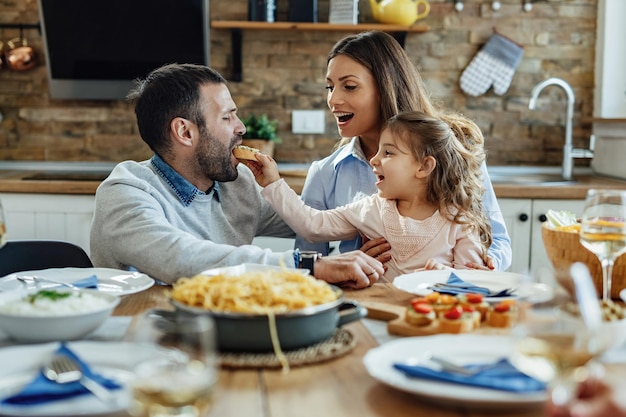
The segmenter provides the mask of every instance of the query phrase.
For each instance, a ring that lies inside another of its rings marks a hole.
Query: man
[[[170,64],[155,70],[137,85],[128,97],[136,101],[135,111],[140,135],[155,153],[150,160],[141,162],[127,161],[118,164],[96,192],[96,207],[92,224],[90,247],[94,266],[122,269],[134,268],[166,283],[171,283],[183,276],[193,276],[207,269],[244,263],[254,263],[292,267],[298,263],[299,255],[293,251],[277,253],[251,245],[254,236],[293,237],[293,233],[264,200],[250,170],[236,160],[232,153],[234,147],[240,144],[245,127],[237,115],[237,108],[222,76],[209,67],[187,64]],[[356,288],[369,286],[385,273],[381,263],[359,250],[335,256],[316,258],[311,265],[315,276],[326,281]]]

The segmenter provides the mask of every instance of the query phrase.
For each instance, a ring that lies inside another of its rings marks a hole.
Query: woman
[[[306,205],[322,210],[336,208],[376,193],[376,178],[368,162],[377,153],[382,127],[385,121],[401,112],[418,111],[438,118],[443,114],[434,105],[419,73],[402,48],[393,37],[383,32],[372,31],[349,36],[339,41],[329,53],[327,61],[327,103],[336,120],[339,133],[343,138],[336,151],[324,159],[313,163],[310,167],[302,193],[302,198]],[[483,207],[491,222],[493,242],[489,250],[487,268],[505,270],[510,266],[512,257],[509,235],[484,163],[482,167],[484,185]],[[343,252],[359,248],[382,262],[390,261],[389,244],[381,238],[366,242],[358,238],[341,242],[339,250]],[[313,244],[298,236],[295,246],[303,250],[316,250],[326,255],[329,251],[329,243]],[[452,130],[462,130],[462,136],[470,140],[484,140],[473,135],[483,135],[474,123],[466,120],[473,127],[469,130],[457,124]],[[485,268],[485,265],[473,264],[467,267]]]

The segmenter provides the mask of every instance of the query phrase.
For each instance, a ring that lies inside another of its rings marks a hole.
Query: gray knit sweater
[[[92,261],[96,267],[123,269],[134,268],[156,279],[170,283],[183,276],[191,276],[211,268],[248,263],[278,265],[282,262],[289,267],[293,265],[293,251],[277,253],[251,245],[254,236],[293,237],[293,233],[260,195],[260,190],[250,170],[242,164],[238,165],[239,176],[235,181],[215,184],[206,194],[193,186],[155,155],[151,160],[142,162],[126,161],[117,165],[109,176],[97,189],[95,211],[91,229],[90,248]]]

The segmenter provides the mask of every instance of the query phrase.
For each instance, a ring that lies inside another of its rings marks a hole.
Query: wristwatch
[[[310,275],[314,275],[314,266],[316,261],[322,257],[321,253],[314,251],[298,251],[298,268],[308,269]]]

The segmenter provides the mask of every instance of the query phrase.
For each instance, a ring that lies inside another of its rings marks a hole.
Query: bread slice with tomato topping
[[[464,311],[461,306],[455,306],[444,312],[440,313],[439,318],[439,329],[441,333],[452,333],[454,334],[471,332],[475,328],[476,322],[476,317],[475,312]]]
[[[504,328],[512,327],[516,323],[518,315],[518,307],[514,300],[505,300],[491,307],[487,315],[486,325],[493,327]]]
[[[411,302],[407,308],[405,314],[405,321],[410,324],[416,326],[427,326],[433,323],[436,318],[436,315],[433,306],[422,298],[414,298]]]
[[[489,303],[485,302],[482,294],[472,293],[457,295],[457,297],[459,300],[459,304],[464,307],[471,307],[480,314],[480,320],[485,321],[490,308]]]

